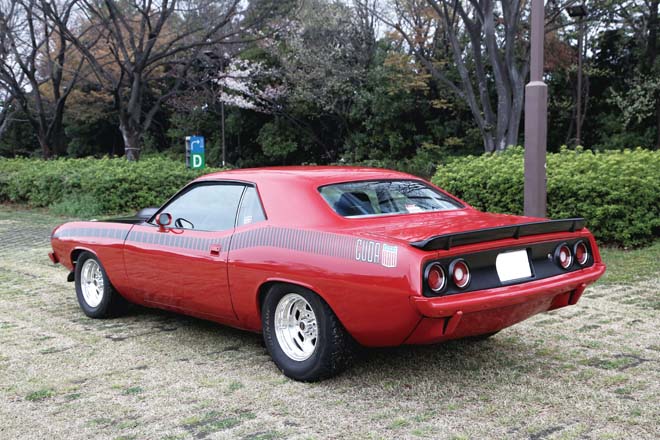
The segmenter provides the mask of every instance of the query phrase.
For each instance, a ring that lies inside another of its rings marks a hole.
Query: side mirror
[[[168,213],[160,213],[156,218],[156,222],[158,225],[161,232],[165,230],[165,227],[170,225],[172,221],[172,216]]]

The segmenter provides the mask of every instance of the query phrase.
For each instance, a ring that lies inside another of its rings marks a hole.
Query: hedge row
[[[62,159],[47,161],[35,159],[0,159],[0,202],[10,202],[26,204],[32,207],[52,207],[63,214],[76,215],[89,215],[125,213],[149,206],[158,206],[189,181],[203,173],[187,169],[183,163],[162,157],[144,158],[135,164],[122,159]],[[217,170],[206,168],[204,173]]]
[[[660,151],[651,151],[642,149],[594,153],[590,151],[563,149],[560,153],[547,154],[547,190],[548,216],[552,218],[583,217],[587,219],[587,225],[600,242],[626,246],[637,246],[649,243],[660,234]],[[434,183],[459,197],[479,209],[493,212],[523,214],[523,148],[512,148],[503,153],[461,158],[439,167],[433,179]]]
[[[577,149],[548,155],[548,217],[555,218],[583,216],[599,241],[626,246],[638,246],[648,243],[660,234],[660,152],[640,149],[594,153]],[[132,164],[122,159],[63,159],[48,161],[32,159],[0,159],[0,202],[22,203],[34,207],[49,207],[62,214],[85,216],[131,212],[147,206],[158,206],[185,184],[202,173],[187,169],[181,162],[162,157],[151,157]],[[439,167],[432,181],[478,208],[485,211],[521,214],[523,209],[523,149],[513,148],[503,153],[459,158]],[[207,168],[204,172],[217,171]]]

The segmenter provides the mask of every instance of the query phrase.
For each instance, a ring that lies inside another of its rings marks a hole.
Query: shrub
[[[438,146],[433,144],[423,143],[417,150],[415,155],[409,158],[399,159],[386,158],[382,159],[369,159],[357,161],[343,160],[344,161],[334,163],[334,165],[342,165],[379,168],[392,169],[415,175],[426,179],[430,179],[436,171],[438,164],[452,159],[448,152],[448,147],[444,146]]]
[[[586,217],[588,226],[599,241],[626,246],[638,246],[651,242],[660,232],[660,152],[640,149],[596,153],[579,149],[569,150],[564,148],[558,153],[547,154],[547,190],[548,216],[552,218]],[[459,197],[478,209],[494,212],[521,214],[523,210],[523,148],[512,148],[503,153],[461,158],[439,167],[433,179],[434,183]]]
[[[85,194],[74,194],[58,202],[53,203],[49,206],[51,213],[61,216],[80,218],[91,218],[103,214],[100,203],[91,195]]]
[[[0,202],[10,202],[26,204],[32,207],[51,207],[57,212],[67,215],[91,216],[101,214],[125,213],[149,206],[158,206],[188,182],[204,173],[187,169],[182,162],[160,157],[149,157],[134,163],[121,159],[95,159],[91,158],[79,159],[61,159],[48,161],[21,158],[13,159],[0,159]],[[207,168],[204,172],[219,171]]]

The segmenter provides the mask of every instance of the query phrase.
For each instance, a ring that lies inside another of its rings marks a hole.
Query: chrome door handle
[[[221,245],[219,244],[214,244],[210,246],[210,254],[216,256],[220,255],[221,250]]]

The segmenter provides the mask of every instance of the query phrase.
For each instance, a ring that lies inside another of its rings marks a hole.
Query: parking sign
[[[203,169],[205,166],[205,142],[204,137],[200,136],[189,136],[190,156],[190,161],[189,166],[193,169]]]

